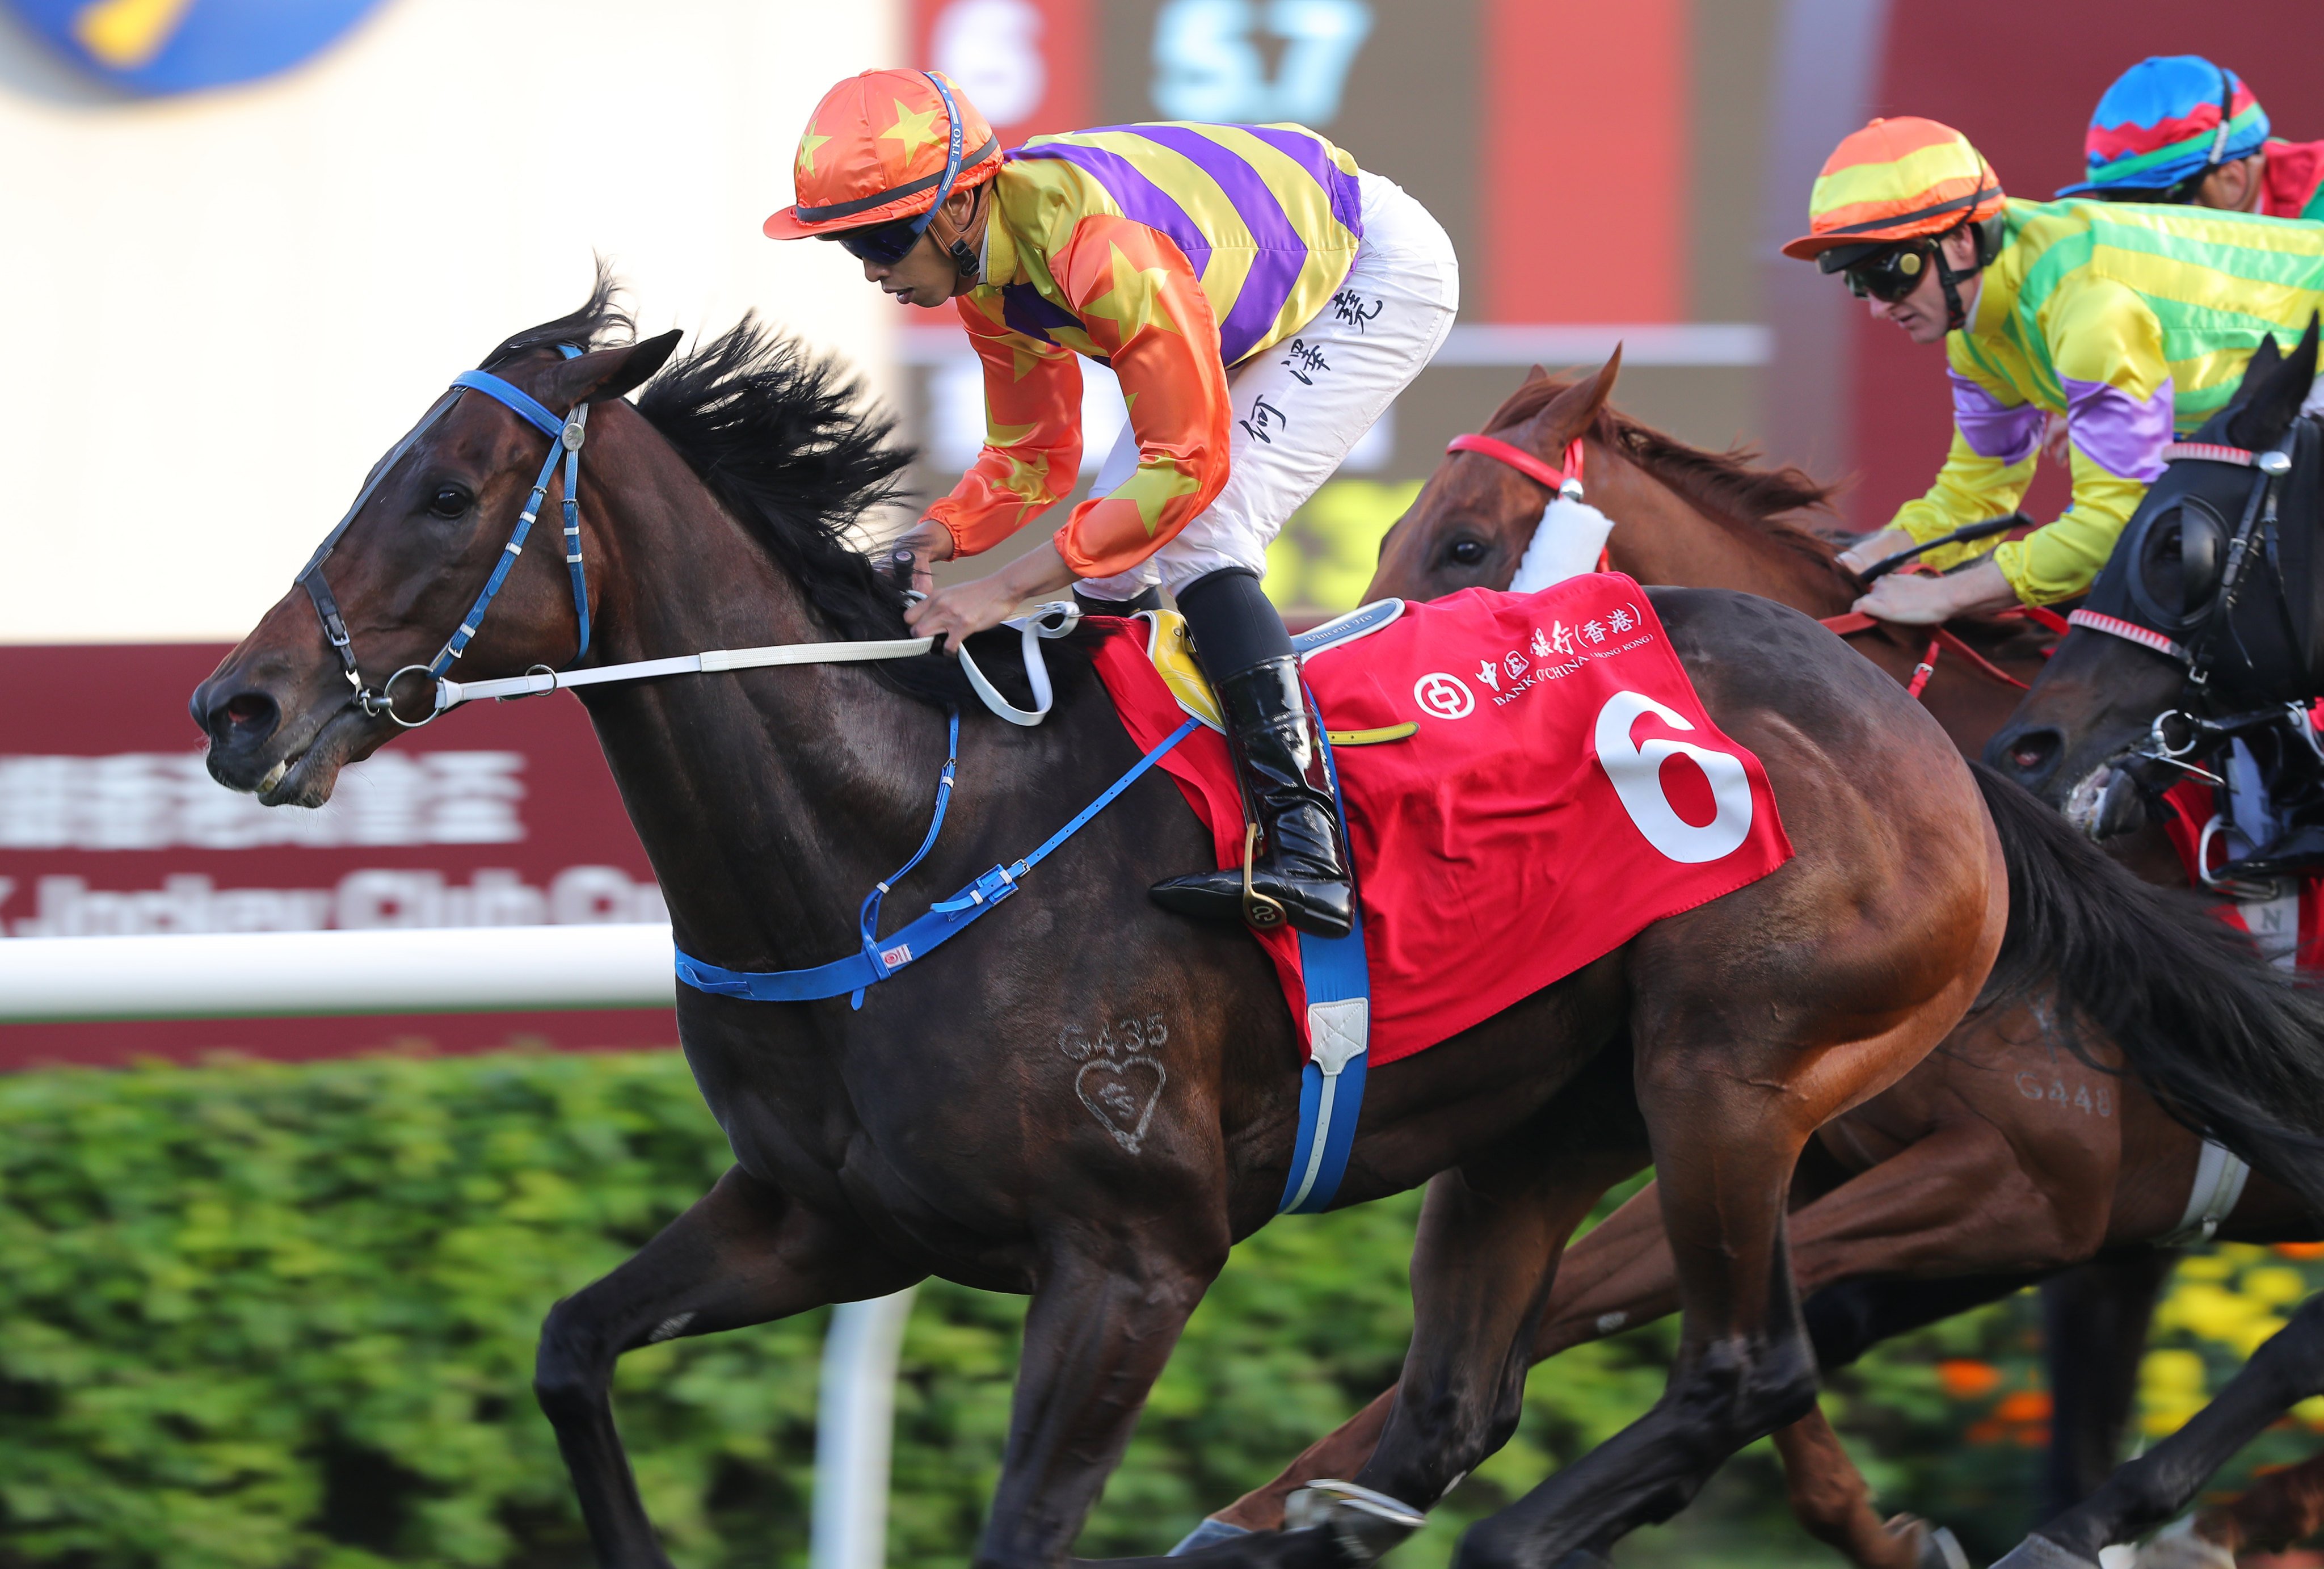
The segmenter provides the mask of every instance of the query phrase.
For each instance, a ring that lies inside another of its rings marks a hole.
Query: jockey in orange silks
[[[1067,494],[1077,481],[1082,449],[1080,355],[1111,365],[1129,407],[1129,425],[1093,489],[1047,541],[993,575],[932,593],[907,613],[913,628],[953,643],[1006,619],[1022,601],[1071,586],[1092,613],[1128,614],[1174,594],[1223,706],[1231,751],[1260,842],[1248,865],[1158,883],[1157,900],[1190,915],[1343,935],[1353,918],[1350,883],[1315,719],[1306,705],[1287,632],[1260,588],[1267,544],[1439,348],[1457,309],[1457,263],[1444,232],[1412,198],[1305,127],[1148,123],[1041,138],[1003,153],[982,114],[940,73],[892,69],[865,72],[832,88],[812,115],[795,160],[796,204],[766,220],[770,237],[835,239],[890,295],[926,309],[954,301],[983,364],[989,428],[983,450],[959,484],[899,541],[922,562],[989,549]]]

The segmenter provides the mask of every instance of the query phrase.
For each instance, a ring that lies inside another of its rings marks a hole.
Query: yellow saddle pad
[[[1212,686],[1195,657],[1192,640],[1183,615],[1173,609],[1139,613],[1149,623],[1148,656],[1183,712],[1213,730],[1223,734],[1222,712]],[[1333,746],[1366,745],[1406,739],[1417,731],[1417,723],[1408,722],[1396,725],[1360,731],[1326,730],[1327,738]]]

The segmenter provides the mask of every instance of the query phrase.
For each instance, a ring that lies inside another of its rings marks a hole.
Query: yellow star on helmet
[[[829,142],[833,138],[816,134],[814,126],[811,123],[800,142],[797,161],[799,167],[809,174],[815,172],[815,152],[820,146]]]
[[[1125,344],[1152,324],[1172,332],[1181,331],[1168,315],[1162,291],[1171,274],[1167,267],[1136,268],[1117,245],[1111,246],[1111,287],[1084,306],[1083,315],[1104,318],[1115,322],[1120,342]]]
[[[933,127],[938,110],[932,108],[918,113],[911,112],[900,100],[891,100],[899,117],[896,124],[880,134],[880,139],[894,139],[903,142],[906,160],[909,160],[920,146],[938,140],[939,136]]]

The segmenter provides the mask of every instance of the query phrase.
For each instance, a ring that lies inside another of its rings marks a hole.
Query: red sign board
[[[567,694],[459,709],[346,771],[322,809],[268,808],[209,780],[185,702],[226,651],[205,644],[0,648],[0,940],[196,932],[264,934],[297,930],[567,924],[665,920],[662,900],[580,705]],[[667,1009],[591,1012],[0,1026],[0,1068],[42,1061],[113,1062],[232,1048],[282,1058],[334,1056],[417,1040],[456,1051],[531,1038],[564,1048],[670,1044],[675,1023]]]

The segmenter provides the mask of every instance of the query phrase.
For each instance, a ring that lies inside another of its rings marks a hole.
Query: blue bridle
[[[356,703],[368,715],[384,715],[404,728],[417,728],[431,721],[443,708],[433,704],[423,719],[405,721],[395,712],[392,690],[398,680],[417,670],[434,683],[462,656],[521,551],[539,514],[561,456],[564,462],[563,519],[567,564],[578,624],[577,660],[587,653],[591,640],[591,621],[577,511],[578,468],[588,412],[586,402],[576,403],[567,417],[561,419],[524,391],[485,370],[464,371],[453,380],[449,396],[389,454],[375,470],[348,512],[327,537],[295,580],[313,602],[327,641],[337,654]],[[383,481],[411,448],[456,406],[464,390],[475,390],[493,399],[550,438],[550,448],[527,502],[476,601],[430,662],[400,668],[374,691],[364,685],[347,627],[323,571],[324,564]],[[574,345],[558,345],[558,352],[568,361],[584,352]]]

